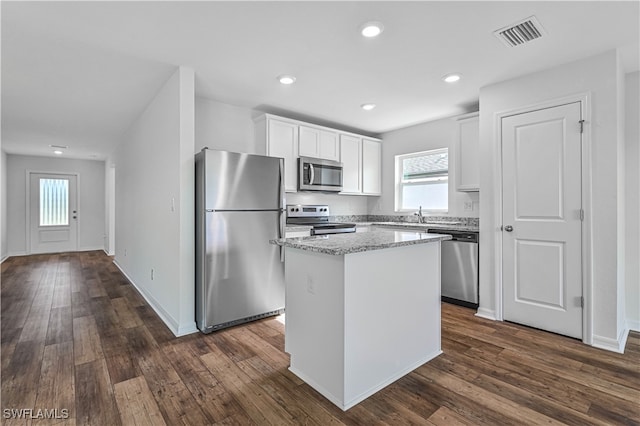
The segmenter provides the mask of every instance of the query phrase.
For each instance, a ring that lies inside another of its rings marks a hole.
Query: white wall
[[[200,151],[204,146],[214,149],[253,154],[266,155],[266,145],[256,143],[253,118],[259,116],[262,112],[246,108],[231,105],[205,98],[196,98],[195,127],[196,152]],[[377,197],[357,196],[350,196],[310,193],[286,193],[286,202],[290,204],[326,204],[330,206],[332,215],[366,215],[368,208],[367,199]]]
[[[624,340],[624,330],[619,329],[619,321],[625,309],[618,302],[624,279],[619,276],[617,261],[621,243],[618,236],[618,147],[620,118],[619,103],[619,64],[617,51],[610,51],[604,54],[482,88],[480,92],[480,159],[481,163],[480,222],[480,312],[489,316],[496,313],[496,284],[498,277],[496,270],[495,249],[501,236],[498,209],[495,202],[500,190],[495,171],[500,167],[499,154],[500,139],[497,132],[496,114],[569,95],[590,92],[592,117],[587,117],[587,131],[590,136],[592,189],[592,196],[590,212],[592,224],[591,267],[593,327],[591,336],[595,344],[613,349]]]
[[[214,149],[253,154],[265,155],[266,147],[256,143],[254,135],[254,124],[252,118],[258,113],[253,110],[246,108],[231,105],[209,99],[197,97],[196,101],[195,120],[195,147],[197,152],[206,147]]]
[[[0,235],[1,242],[0,247],[0,262],[5,260],[8,256],[7,235],[7,155],[3,150],[1,153],[0,178],[0,220],[1,224]]]
[[[369,213],[374,214],[395,215],[395,156],[409,153],[444,148],[449,148],[449,212],[445,215],[460,217],[479,217],[479,196],[477,192],[456,192],[456,174],[455,153],[456,145],[455,141],[457,126],[455,118],[448,118],[424,123],[383,134],[382,155],[382,195],[378,200],[371,198],[369,208]],[[473,202],[474,211],[464,211],[464,203],[468,201]],[[444,214],[436,213],[434,215],[439,216]]]
[[[78,199],[79,215],[78,229],[79,241],[79,250],[104,250],[104,235],[105,213],[104,192],[105,188],[104,179],[104,162],[100,161],[28,156],[7,154],[7,252],[9,256],[27,254],[28,248],[26,237],[27,216],[26,207],[26,195],[27,189],[26,176],[27,170],[37,172],[50,172],[75,173],[79,175]]]
[[[626,74],[625,136],[626,142],[626,220],[626,310],[628,327],[633,330],[640,331],[640,233],[639,229],[640,215],[640,125],[639,121],[640,113],[640,71]]]
[[[113,157],[115,168],[115,211],[116,225],[115,262],[145,297],[174,333],[180,335],[196,331],[195,323],[194,227],[194,110],[195,106],[193,70],[180,67],[158,92],[146,109],[126,133]]]

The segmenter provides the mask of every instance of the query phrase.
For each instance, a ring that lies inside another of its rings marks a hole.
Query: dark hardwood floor
[[[36,424],[153,425],[255,424],[260,425],[309,424],[373,425],[378,424],[476,425],[539,424],[640,424],[640,333],[630,334],[624,356],[593,348],[572,339],[508,323],[493,322],[475,317],[473,311],[444,303],[442,325],[443,354],[344,413],[288,371],[288,357],[284,352],[284,326],[273,318],[206,335],[194,334],[176,339],[102,251],[10,258],[2,264],[1,309],[2,420],[4,424],[27,424],[24,419],[8,419],[20,409],[32,409],[31,416],[38,416],[38,410],[54,410],[58,420],[38,420]]]

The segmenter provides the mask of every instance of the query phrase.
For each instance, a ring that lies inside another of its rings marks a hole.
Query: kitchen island
[[[440,330],[440,242],[451,237],[420,232],[385,230],[380,229],[369,232],[285,239],[277,242],[285,247],[286,312],[285,331],[285,351],[291,355],[290,370],[340,408],[346,410],[433,358],[441,353]]]

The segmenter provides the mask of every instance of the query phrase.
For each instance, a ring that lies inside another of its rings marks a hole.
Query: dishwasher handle
[[[427,230],[428,233],[434,233],[447,235],[451,235],[451,240],[447,241],[455,241],[473,243],[478,243],[478,233],[474,232],[469,232],[449,230],[436,229],[432,228]]]
[[[451,235],[452,237],[451,241],[460,241],[464,242],[477,243],[477,236],[472,234],[465,234],[463,235]]]

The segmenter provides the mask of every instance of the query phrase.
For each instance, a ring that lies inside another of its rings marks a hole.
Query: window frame
[[[423,208],[422,211],[428,213],[449,213],[449,168],[447,168],[447,177],[438,177],[418,179],[413,182],[404,182],[403,175],[403,168],[402,166],[403,160],[416,157],[446,153],[449,159],[449,147],[445,147],[404,154],[395,155],[395,168],[394,172],[395,178],[395,199],[394,212],[401,213],[415,212],[417,208],[403,208],[403,190],[404,186],[422,185],[428,182],[435,184],[446,181],[447,185],[447,209],[433,209]]]
[[[38,177],[38,183],[39,187],[38,194],[38,227],[43,228],[62,227],[66,227],[70,226],[71,219],[70,210],[70,183],[68,178],[48,177]],[[49,209],[43,205],[45,194],[43,184],[46,181],[58,181],[64,183],[61,187],[64,187],[64,206],[57,206],[58,210],[62,207],[65,221],[64,223],[47,223],[43,222],[44,217],[51,217],[52,213],[44,214],[51,211],[49,206]]]

